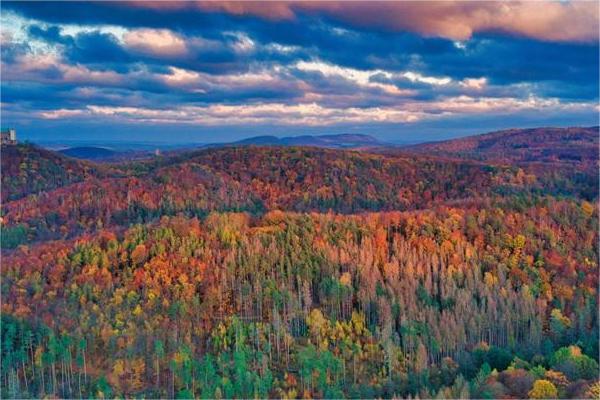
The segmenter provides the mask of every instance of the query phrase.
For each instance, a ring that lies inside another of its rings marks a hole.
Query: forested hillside
[[[599,127],[590,127],[512,129],[445,141],[420,144],[408,147],[401,150],[387,150],[383,152],[393,154],[402,153],[430,155],[447,158],[480,161],[500,166],[512,165],[522,168],[525,172],[536,176],[539,186],[556,195],[568,195],[576,191],[580,197],[590,200],[595,199],[598,193],[599,143],[600,134]]]
[[[547,128],[513,129],[445,141],[420,144],[409,147],[410,151],[421,153],[500,162],[525,164],[530,163],[571,164],[576,167],[581,168],[597,167],[598,159],[599,127],[573,127],[571,128]]]
[[[116,165],[82,163],[29,146],[2,147],[2,366],[0,392],[2,398],[83,397],[206,398],[395,398],[598,398],[600,391],[598,356],[598,169],[589,169],[590,157],[586,152],[570,160],[544,159],[550,168],[539,169],[516,159],[495,160],[471,147],[462,159],[446,154],[376,153],[297,147],[236,147],[202,150]],[[582,138],[567,137],[567,149],[577,149]]]
[[[13,146],[3,146],[1,159],[2,183],[2,202],[18,199],[29,194],[49,191],[75,182],[80,182],[91,176],[101,176],[105,175],[102,167],[92,164],[66,157],[59,153],[47,150],[28,144],[20,144]]]
[[[535,176],[527,176],[520,168],[491,166],[465,161],[443,161],[418,157],[392,156],[311,148],[256,148],[240,147],[200,151],[121,166],[122,176],[102,178],[93,176],[75,184],[52,191],[40,192],[7,204],[4,208],[4,222],[9,233],[16,229],[27,234],[22,236],[23,242],[45,239],[67,238],[103,227],[148,222],[165,215],[183,214],[192,217],[205,217],[210,211],[245,211],[255,215],[270,210],[334,212],[348,213],[366,211],[423,209],[443,201],[466,201],[504,191],[527,192],[536,188]]]

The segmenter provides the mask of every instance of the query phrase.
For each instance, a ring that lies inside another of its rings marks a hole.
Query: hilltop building
[[[13,145],[17,143],[16,134],[16,130],[11,128],[7,128],[9,129],[2,129],[0,132],[0,143],[3,145]]]

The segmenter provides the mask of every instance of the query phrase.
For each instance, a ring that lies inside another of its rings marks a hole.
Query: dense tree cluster
[[[201,151],[119,166],[119,170],[105,166],[102,173],[91,174],[80,182],[52,190],[40,191],[3,205],[3,221],[9,240],[3,243],[3,248],[14,248],[19,244],[41,240],[69,238],[104,227],[122,226],[153,221],[165,215],[173,216],[182,213],[189,217],[203,218],[213,211],[245,211],[256,215],[275,209],[303,212],[307,211],[351,213],[356,212],[422,209],[445,202],[463,203],[486,197],[503,197],[507,195],[536,196],[554,193],[552,186],[519,168],[507,166],[497,167],[462,161],[445,161],[421,157],[387,156],[347,151],[299,148],[227,148]],[[587,190],[593,198],[598,191],[590,189],[590,178],[579,181],[557,174],[550,181],[560,183],[565,195]],[[36,183],[31,187],[39,187],[46,183]]]
[[[584,170],[597,169],[599,137],[600,127],[546,128],[512,129],[439,142],[426,143],[414,146],[409,150],[413,152],[480,160],[489,162],[525,165],[532,164],[559,165]]]
[[[27,144],[19,144],[14,146],[3,146],[1,160],[2,180],[2,202],[18,199],[27,195],[55,189],[76,182],[80,182],[91,176],[104,176],[109,173],[108,168],[103,168],[99,166],[65,157],[57,153]]]
[[[598,322],[597,317],[596,211],[570,201],[550,201],[517,213],[498,208],[470,209],[441,208],[433,211],[377,213],[353,216],[272,212],[257,220],[244,213],[211,213],[203,222],[182,217],[163,217],[157,224],[132,226],[122,236],[106,230],[71,242],[51,242],[31,248],[24,247],[5,257],[2,274],[3,314],[13,316],[4,323],[5,388],[34,396],[48,393],[67,397],[105,393],[222,397],[285,396],[369,397],[399,395],[426,396],[468,393],[477,397],[544,393],[551,384],[564,393],[582,390],[598,376],[597,353]],[[76,359],[86,357],[86,373]]]
[[[539,190],[555,195],[575,195],[591,201],[598,196],[598,150],[600,134],[599,127],[590,127],[513,129],[440,142],[426,143],[414,146],[407,150],[409,154],[423,154],[440,156],[453,159],[477,160],[498,165],[509,165],[521,167],[526,174],[536,176]],[[406,149],[396,150],[386,149],[385,154],[407,153]]]
[[[108,167],[105,177],[98,172],[73,183],[3,203],[1,293],[2,299],[0,396],[4,398],[50,397],[81,398],[137,397],[200,398],[393,398],[594,398],[600,390],[598,359],[598,208],[573,192],[559,198],[540,189],[536,174],[513,167],[487,166],[469,162],[301,148],[227,148]]]

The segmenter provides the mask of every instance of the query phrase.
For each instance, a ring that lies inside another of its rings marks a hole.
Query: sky
[[[389,142],[437,140],[513,127],[598,125],[599,71],[599,2],[586,2],[432,2],[156,2],[1,2],[1,126],[17,128],[18,138],[41,142],[55,140],[193,142],[203,143],[231,141],[250,136],[353,133],[368,134]]]

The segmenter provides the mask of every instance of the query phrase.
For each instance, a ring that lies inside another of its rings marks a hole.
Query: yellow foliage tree
[[[558,393],[557,389],[552,382],[542,379],[535,381],[532,389],[528,394],[530,399],[554,399],[558,397]]]
[[[586,398],[596,399],[600,399],[600,381],[597,381],[589,386],[585,394]]]
[[[317,340],[317,344],[321,344],[323,338],[325,338],[329,329],[329,321],[323,316],[322,312],[318,309],[313,309],[310,314],[307,318],[307,324],[309,328],[311,335]]]

